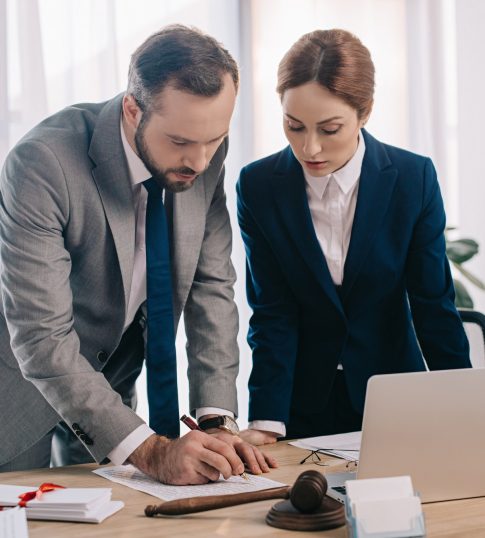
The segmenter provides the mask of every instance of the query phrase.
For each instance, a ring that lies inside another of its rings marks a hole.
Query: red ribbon
[[[51,483],[43,483],[37,490],[24,493],[18,496],[21,500],[19,501],[18,505],[22,507],[26,507],[27,502],[35,498],[39,499],[43,493],[51,491],[58,489],[65,489],[65,487]]]

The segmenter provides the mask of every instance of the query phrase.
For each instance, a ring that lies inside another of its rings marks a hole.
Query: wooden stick
[[[165,515],[180,515],[199,512],[253,502],[270,499],[289,498],[290,490],[290,486],[282,486],[284,487],[273,488],[265,490],[227,495],[219,495],[187,498],[166,502],[159,505],[148,505],[145,509],[145,515],[151,517],[158,514]]]

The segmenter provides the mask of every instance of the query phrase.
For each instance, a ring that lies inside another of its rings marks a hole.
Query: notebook
[[[485,447],[485,369],[459,369],[449,370],[381,375],[373,376],[368,383],[363,421],[362,441],[357,472],[327,474],[328,489],[327,494],[341,502],[345,502],[345,480],[410,475],[414,486],[423,502],[429,502],[485,496],[485,467],[481,462]]]
[[[94,523],[99,523],[122,508],[125,504],[120,501],[111,501],[111,488],[65,488],[43,493],[39,498],[28,501],[26,507],[26,515],[28,519],[60,520],[65,521],[76,521]],[[35,491],[37,487],[28,486],[6,485],[0,484],[0,506],[6,507],[18,505],[19,495],[31,491]]]

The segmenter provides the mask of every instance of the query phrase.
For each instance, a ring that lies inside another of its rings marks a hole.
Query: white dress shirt
[[[335,285],[340,286],[343,280],[344,267],[349,247],[357,199],[359,182],[365,150],[365,143],[362,135],[360,135],[357,148],[351,159],[341,168],[335,172],[322,177],[315,177],[310,175],[303,169],[306,185],[306,192],[312,220],[317,238],[326,260],[331,277]],[[281,436],[286,435],[286,428],[284,423],[276,421],[263,421],[257,420],[249,423],[249,428],[258,429],[277,433]]]
[[[134,267],[129,299],[124,326],[125,331],[132,322],[139,308],[146,300],[146,264],[145,241],[145,219],[148,194],[142,183],[152,176],[141,160],[128,143],[121,121],[120,128],[123,147],[127,160],[132,187],[136,219]],[[131,453],[155,432],[148,425],[144,424],[138,427],[108,454],[108,458],[116,465],[124,463]],[[196,418],[209,414],[225,415],[234,416],[232,412],[220,408],[206,407],[196,409]]]

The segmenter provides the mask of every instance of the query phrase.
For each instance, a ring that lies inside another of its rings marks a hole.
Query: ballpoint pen
[[[181,423],[182,422],[191,430],[203,431],[194,420],[186,415],[182,415],[180,419]],[[250,480],[249,479],[244,471],[239,476],[246,480]]]

